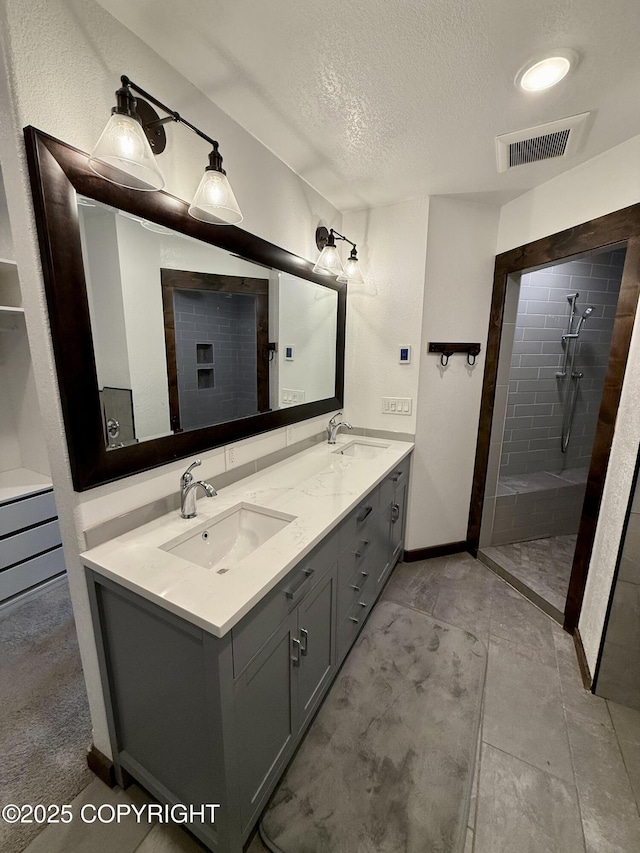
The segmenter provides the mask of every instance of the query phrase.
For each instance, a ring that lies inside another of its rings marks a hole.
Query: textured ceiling
[[[502,203],[640,132],[640,2],[633,0],[446,0],[326,0],[321,4],[298,0],[99,0],[102,6],[120,20],[343,212],[429,194],[457,194]],[[592,120],[583,149],[571,158],[529,165],[498,175],[495,162],[495,135],[592,110]],[[555,88],[535,95],[518,92],[512,83],[517,71],[529,57],[552,47],[571,47],[581,55],[580,66]],[[153,90],[153,81],[139,81]]]

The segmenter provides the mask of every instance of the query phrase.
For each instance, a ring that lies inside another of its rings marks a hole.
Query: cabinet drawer
[[[379,489],[377,488],[368,495],[348,517],[339,528],[339,548],[340,552],[344,551],[351,543],[353,539],[358,536],[364,537],[369,525],[377,514],[380,504],[380,498]]]
[[[19,500],[0,506],[0,537],[57,517],[53,491],[44,493]]]
[[[0,572],[0,602],[31,587],[65,571],[65,565],[62,547],[44,554]]]
[[[375,574],[378,566],[385,563],[388,544],[388,536],[389,524],[388,515],[384,510],[375,515],[371,515],[367,520],[367,525],[340,555],[338,563],[338,584],[339,588],[352,581],[352,577],[359,572],[364,572]]]
[[[305,558],[238,623],[232,630],[233,665],[235,678],[239,674],[292,610],[335,563],[337,558],[338,538],[333,532]]]
[[[61,540],[58,521],[55,520],[6,538],[2,541],[0,551],[0,569],[7,567],[26,560],[42,552],[53,548],[61,544]]]

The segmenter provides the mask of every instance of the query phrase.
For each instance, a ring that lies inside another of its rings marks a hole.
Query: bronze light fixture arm
[[[162,118],[159,117],[149,122],[143,123],[144,130],[160,126],[172,121],[183,124],[193,132],[211,145],[216,151],[220,144],[182,116],[176,111],[172,109],[132,81],[125,75],[121,75],[121,81],[124,89],[131,89],[143,98],[166,113],[167,115]]]

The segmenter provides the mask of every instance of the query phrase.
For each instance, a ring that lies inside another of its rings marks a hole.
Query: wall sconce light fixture
[[[172,121],[181,123],[212,146],[209,161],[188,211],[191,216],[199,220],[215,224],[239,224],[243,217],[223,167],[218,143],[195,126],[123,75],[121,79],[122,87],[116,91],[116,105],[108,122],[89,158],[89,166],[94,172],[107,180],[127,188],[145,191],[161,190],[164,186],[164,179],[154,157],[163,152],[166,145],[165,124]],[[151,104],[167,114],[161,119]],[[136,99],[131,90],[142,96]]]
[[[319,226],[316,230],[316,244],[321,253],[313,269],[317,273],[330,273],[337,276],[337,282],[362,283],[363,279],[358,261],[356,244],[351,241],[343,235],[333,229],[328,230],[323,226]],[[343,267],[336,244],[336,239],[349,243],[352,247],[349,257]]]

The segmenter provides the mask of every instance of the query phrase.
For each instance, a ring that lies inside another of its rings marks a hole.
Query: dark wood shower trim
[[[496,257],[493,292],[487,343],[478,435],[467,536],[470,552],[477,556],[484,499],[499,355],[507,281],[509,275],[563,261],[586,252],[623,243],[627,243],[627,254],[612,339],[611,353],[600,410],[592,458],[565,613],[564,628],[572,633],[576,628],[582,603],[613,434],[640,287],[640,203],[505,252]]]

